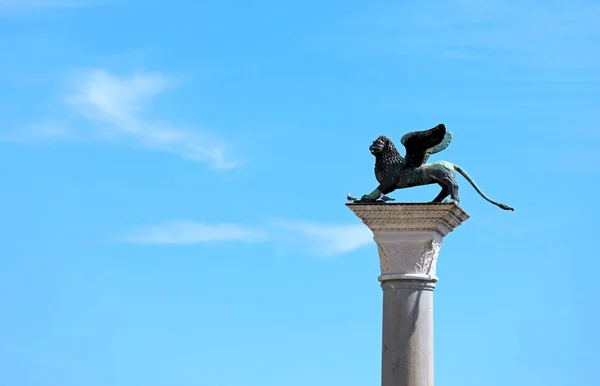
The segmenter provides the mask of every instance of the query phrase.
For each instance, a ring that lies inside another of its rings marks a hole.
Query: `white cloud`
[[[360,248],[373,244],[373,234],[364,224],[329,224],[305,221],[283,221],[279,220],[274,223],[278,228],[299,235],[306,242],[310,243],[316,253],[330,256],[348,253]]]
[[[89,122],[84,126],[92,126],[93,130],[74,129],[75,125],[70,128],[66,121],[48,120],[28,127],[19,135],[13,135],[12,140],[26,141],[71,139],[124,141],[136,146],[175,154],[197,162],[208,162],[218,169],[230,169],[239,166],[239,162],[230,157],[230,146],[206,131],[185,129],[167,122],[146,118],[145,114],[153,99],[174,85],[173,80],[161,74],[139,72],[124,77],[115,75],[104,69],[81,71],[73,80],[72,92],[65,97],[65,102],[70,111],[76,115],[84,118]],[[12,139],[5,135],[5,139]]]
[[[138,115],[142,112],[148,100],[165,90],[170,84],[169,80],[161,74],[143,73],[136,73],[127,78],[120,78],[102,69],[82,72],[75,80],[75,92],[66,98],[67,102],[84,114],[91,118],[103,120],[113,124],[127,126],[135,126],[138,122]],[[132,127],[132,132],[141,129]]]
[[[126,237],[126,241],[134,243],[151,244],[190,244],[223,241],[259,242],[264,240],[268,234],[263,230],[236,224],[212,224],[190,221],[172,221],[161,225],[145,227],[135,231]]]
[[[145,227],[136,230],[125,237],[125,241],[133,243],[148,244],[194,244],[210,242],[227,241],[252,242],[268,242],[274,244],[293,244],[297,242],[310,246],[310,252],[319,255],[331,256],[344,254],[372,244],[373,240],[372,232],[362,224],[328,224],[306,221],[290,221],[278,220],[272,222],[270,229],[251,225],[235,224],[215,224],[193,221],[171,221],[160,225]]]

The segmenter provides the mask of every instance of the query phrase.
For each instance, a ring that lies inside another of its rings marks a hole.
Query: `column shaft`
[[[436,284],[430,281],[412,280],[389,280],[382,283],[383,295],[382,382],[382,386],[434,386],[433,340],[433,291]]]

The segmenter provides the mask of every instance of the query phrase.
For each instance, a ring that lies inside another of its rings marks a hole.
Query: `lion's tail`
[[[482,192],[482,191],[474,181],[467,173],[467,172],[457,165],[453,165],[454,169],[455,170],[463,176],[474,188],[484,199],[493,204],[501,208],[501,209],[514,211],[515,210],[511,207],[505,204],[499,203],[491,199]]]

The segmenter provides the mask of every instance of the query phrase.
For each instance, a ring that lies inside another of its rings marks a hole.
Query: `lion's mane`
[[[393,166],[396,167],[403,162],[403,159],[393,143],[388,137],[384,136],[380,136],[378,139],[382,141],[386,144],[383,151],[376,155],[375,172],[377,180],[381,183],[384,177],[388,174],[388,170]]]

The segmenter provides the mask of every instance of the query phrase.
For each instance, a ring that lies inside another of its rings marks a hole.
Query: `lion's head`
[[[387,136],[381,135],[370,145],[369,149],[371,153],[377,158],[385,158],[387,162],[392,161],[392,162],[402,158],[396,148],[392,141]]]
[[[372,144],[369,148],[369,149],[371,153],[372,154],[376,156],[381,153],[384,152],[391,142],[389,138],[385,136],[382,135],[377,138]]]
[[[402,163],[403,159],[392,142],[388,137],[381,135],[370,145],[369,150],[376,158],[375,167],[375,172],[377,180],[381,182],[389,168]]]

